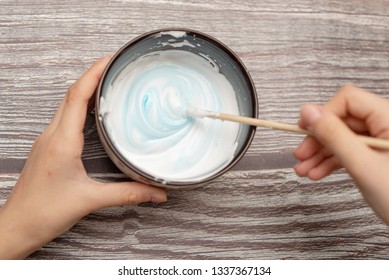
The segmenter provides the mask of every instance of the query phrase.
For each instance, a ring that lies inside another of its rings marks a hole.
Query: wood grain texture
[[[99,57],[117,50],[128,41],[144,32],[165,27],[182,27],[196,29],[214,36],[226,44],[237,53],[250,71],[258,93],[259,116],[263,119],[296,124],[300,105],[310,102],[325,103],[343,84],[352,83],[389,98],[389,2],[385,0],[320,1],[308,0],[225,1],[217,0],[185,1],[152,0],[136,1],[8,1],[0,0],[0,203],[3,203],[17,179],[34,139],[44,130],[69,86]],[[367,259],[389,259],[389,230],[371,211],[348,176],[340,172],[320,182],[312,182],[297,177],[291,168],[295,162],[291,153],[303,136],[259,128],[252,145],[243,159],[234,169],[205,187],[196,190],[171,192],[169,202],[162,205],[145,204],[139,207],[121,207],[102,210],[86,217],[67,233],[48,244],[40,251],[30,256],[31,259],[221,259]],[[88,117],[85,131],[86,137],[83,159],[90,175],[101,180],[127,180],[108,159],[99,141],[92,117]]]

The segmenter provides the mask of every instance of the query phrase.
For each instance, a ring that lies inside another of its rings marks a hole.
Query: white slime
[[[187,107],[200,108],[212,111],[239,114],[236,94],[231,84],[215,65],[205,58],[187,51],[177,50],[166,50],[149,53],[128,64],[108,87],[105,95],[101,97],[100,114],[105,128],[114,146],[126,160],[140,170],[149,174],[156,179],[167,181],[185,182],[190,181],[199,181],[215,174],[231,162],[236,149],[239,124],[210,119],[197,118],[187,115]]]

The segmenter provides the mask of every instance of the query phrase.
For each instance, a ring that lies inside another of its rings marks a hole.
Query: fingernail
[[[311,130],[317,121],[321,116],[322,114],[322,110],[321,112],[320,107],[313,105],[305,105],[301,110],[301,115],[304,126],[309,130]]]
[[[167,195],[164,193],[154,193],[152,194],[151,194],[150,198],[150,202],[159,203],[166,202],[167,200]]]

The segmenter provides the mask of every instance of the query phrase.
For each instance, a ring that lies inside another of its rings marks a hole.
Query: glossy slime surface
[[[220,111],[232,114],[239,114],[238,104],[234,90],[229,81],[219,71],[215,63],[208,58],[185,51],[179,50],[166,50],[153,52],[140,57],[126,66],[117,77],[109,85],[105,94],[100,100],[100,114],[105,128],[113,144],[125,159],[137,168],[149,174],[157,180],[182,182],[202,180],[218,172],[231,162],[237,146],[238,124],[217,120],[197,118],[187,115],[186,111],[188,107],[200,108],[212,111]]]

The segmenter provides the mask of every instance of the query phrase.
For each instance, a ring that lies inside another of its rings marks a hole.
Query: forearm
[[[389,165],[386,163],[387,159],[387,155],[380,155],[376,154],[373,156],[373,160],[367,161],[369,160],[364,161],[360,171],[358,173],[358,169],[354,170],[347,169],[351,176],[353,177],[365,199],[376,213],[385,223],[389,225],[389,183],[387,179],[387,169]]]

